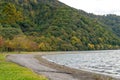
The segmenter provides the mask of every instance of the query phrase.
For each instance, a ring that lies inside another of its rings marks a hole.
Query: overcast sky
[[[115,14],[120,15],[120,0],[58,0],[66,4],[75,8],[83,10],[87,12],[101,15],[106,14]]]

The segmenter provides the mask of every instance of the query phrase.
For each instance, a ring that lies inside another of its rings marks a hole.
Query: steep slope
[[[83,11],[80,11],[80,13],[85,14],[85,15],[97,20],[98,21],[102,24],[106,26],[106,28],[113,32],[113,33],[119,37],[120,37],[120,16],[114,14],[102,15],[96,15],[89,13],[89,14]]]
[[[120,37],[120,16],[109,14],[111,15],[102,16],[98,16],[98,20],[105,24],[110,28],[111,28],[112,31],[119,37]]]
[[[8,22],[12,20],[9,18],[6,23],[3,22],[1,22],[5,20],[0,21],[2,27],[0,28],[6,28],[6,24],[8,28],[16,29],[21,32],[18,33],[18,31],[15,35],[7,37],[6,33],[3,32],[2,35],[4,37],[12,39],[10,40],[14,39],[14,36],[20,34],[25,35],[31,40],[35,42],[38,46],[38,50],[80,50],[99,49],[115,49],[120,48],[120,38],[115,35],[111,30],[107,30],[105,25],[101,23],[97,20],[86,15],[81,12],[62,3],[57,0],[1,0],[1,4],[2,4],[13,5],[13,12],[17,13],[18,12],[21,14],[17,15],[16,16],[16,17],[10,13],[9,13],[11,16],[16,18],[17,19],[13,19],[12,18],[13,22]],[[5,8],[7,6],[5,5],[5,7],[1,7],[1,10]],[[3,14],[0,15],[3,16]]]

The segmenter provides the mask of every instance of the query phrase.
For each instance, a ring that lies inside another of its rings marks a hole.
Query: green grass
[[[6,54],[1,54],[0,52],[0,80],[49,80],[47,79],[43,76],[42,75],[38,75],[30,70],[24,67],[22,67],[16,64],[9,62],[8,63],[5,59]]]

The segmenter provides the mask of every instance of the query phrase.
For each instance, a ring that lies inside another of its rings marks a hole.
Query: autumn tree
[[[2,36],[0,36],[0,50],[1,52],[4,48],[4,41]]]
[[[90,42],[88,45],[89,49],[95,49],[95,48],[94,44],[90,44]]]
[[[36,42],[32,41],[25,36],[23,35],[17,35],[19,36],[15,36],[12,40],[6,40],[5,44],[8,49],[8,50],[12,50],[20,52],[21,51],[34,51],[38,50],[38,46]]]

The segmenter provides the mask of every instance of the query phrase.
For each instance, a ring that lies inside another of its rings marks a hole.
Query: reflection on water
[[[79,69],[90,71],[98,72],[103,74],[110,75],[116,77],[120,77],[120,50],[108,50],[104,51],[90,51],[74,52],[70,52],[74,54],[64,54],[50,55],[44,56],[42,57],[47,59],[48,59],[48,60],[56,63],[59,64],[67,66],[74,68]]]

